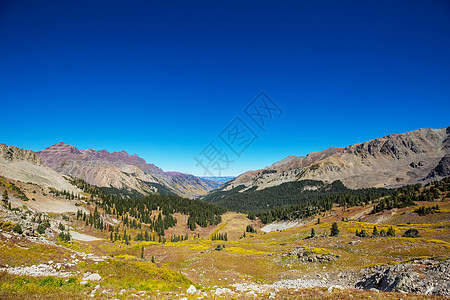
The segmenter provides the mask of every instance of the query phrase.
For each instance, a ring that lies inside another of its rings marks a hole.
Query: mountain
[[[61,142],[37,152],[43,163],[47,166],[60,173],[80,178],[93,185],[109,188],[111,192],[116,192],[124,194],[140,194],[144,195],[149,193],[174,194],[191,198],[200,196],[219,186],[217,183],[191,175],[175,172],[165,172],[153,164],[148,164],[146,161],[135,154],[131,155],[124,151],[114,152],[111,153],[106,150],[99,151],[92,149],[80,150],[73,146]]]
[[[215,182],[221,185],[222,184],[235,178],[236,177],[230,176],[213,176],[211,177],[201,177],[201,178]]]
[[[19,148],[14,146],[8,146],[4,144],[0,144],[0,175],[4,177],[24,182],[28,182],[42,186],[52,187],[58,190],[64,190],[76,193],[82,192],[74,186],[61,174],[45,166],[38,155],[34,151]]]
[[[447,176],[449,172],[450,138],[450,127],[442,129],[421,129],[402,134],[389,135],[366,142],[352,145],[345,148],[331,148],[321,151],[311,153],[304,157],[300,156],[290,156],[263,169],[247,172],[230,181],[210,194],[234,191],[239,187],[240,192],[250,189],[259,190],[280,185],[284,183],[305,180],[317,180],[325,182],[332,182],[339,179],[347,188],[392,187],[415,183],[425,180],[434,180]]]

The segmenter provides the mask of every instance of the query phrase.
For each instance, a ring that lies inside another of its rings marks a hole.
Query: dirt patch
[[[70,234],[73,240],[85,241],[89,242],[90,241],[97,241],[102,239],[96,237],[85,234],[80,233],[75,231],[70,231]]]
[[[275,222],[265,226],[260,230],[267,233],[280,230],[284,230],[299,226],[304,224],[299,221],[287,221],[283,222]]]

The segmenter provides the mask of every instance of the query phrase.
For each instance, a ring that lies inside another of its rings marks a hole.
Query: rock
[[[197,288],[196,290],[195,286],[191,285],[186,291],[187,294],[193,294],[197,292]]]
[[[440,161],[438,165],[434,168],[426,178],[427,179],[433,178],[438,176],[445,177],[450,175],[450,154],[446,154]]]
[[[442,261],[430,259],[428,260],[416,260],[410,263],[394,265],[385,265],[368,268],[361,270],[363,277],[356,282],[355,287],[369,290],[374,288],[378,290],[390,292],[393,291],[403,293],[430,294],[450,297],[450,260]]]
[[[101,280],[101,276],[99,274],[95,273],[94,274],[90,274],[90,275],[84,278],[83,279],[83,280],[92,281],[97,281]]]
[[[337,285],[333,285],[332,287],[331,285],[328,289],[328,292],[331,293],[332,293],[333,289],[345,289],[341,286]]]
[[[234,292],[227,288],[217,288],[215,292],[216,295],[229,294],[234,294]]]
[[[246,295],[256,297],[257,295],[254,291],[250,291],[246,293],[248,294]]]

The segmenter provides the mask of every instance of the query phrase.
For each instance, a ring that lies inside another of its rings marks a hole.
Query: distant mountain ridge
[[[214,176],[210,177],[201,177],[201,178],[212,181],[219,183],[217,184],[222,184],[226,182],[235,178],[234,176]]]
[[[263,169],[247,172],[228,182],[217,190],[210,193],[230,191],[240,186],[246,190],[251,188],[257,190],[280,185],[284,183],[309,179],[330,182],[340,180],[349,188],[386,187],[392,187],[415,183],[425,180],[437,180],[448,174],[450,149],[450,127],[441,129],[420,129],[406,133],[390,135],[362,143],[351,145],[345,148],[331,148],[321,151],[311,153],[304,157],[290,156]]]
[[[161,193],[171,193],[190,198],[197,197],[205,194],[212,189],[219,185],[215,183],[192,175],[175,172],[165,172],[157,166],[150,164],[135,154],[131,155],[124,151],[112,152],[105,150],[98,151],[93,149],[80,150],[73,146],[60,142],[43,150],[36,152],[39,156],[45,165],[60,173],[80,178],[91,184],[101,187],[114,188],[120,190],[137,192],[143,195],[156,192]]]

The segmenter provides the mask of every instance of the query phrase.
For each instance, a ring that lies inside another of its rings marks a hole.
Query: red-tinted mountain
[[[121,190],[133,190],[144,195],[155,192],[164,193],[172,193],[187,197],[197,197],[218,186],[214,182],[191,175],[175,172],[165,172],[153,164],[148,164],[146,161],[135,154],[131,155],[124,151],[112,152],[105,150],[98,151],[93,149],[80,150],[73,146],[61,142],[37,152],[43,163],[47,166],[61,173],[75,177],[81,178],[91,184],[102,187],[114,188]]]

